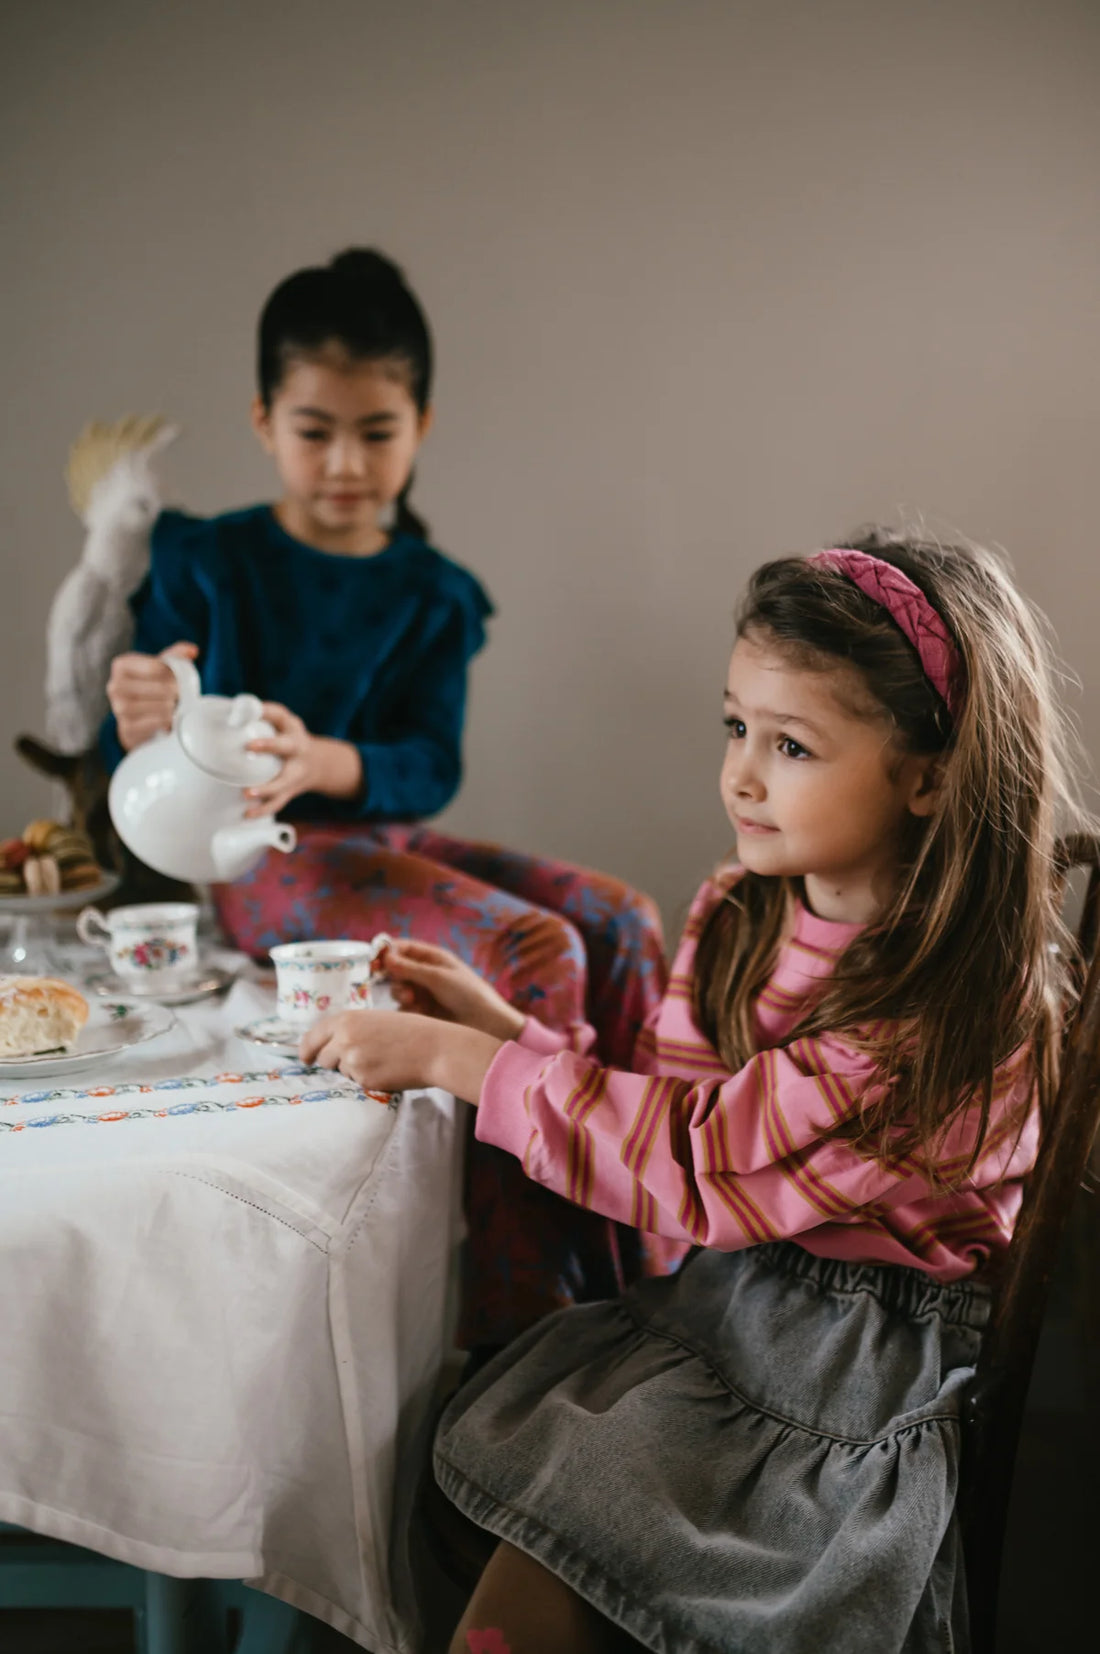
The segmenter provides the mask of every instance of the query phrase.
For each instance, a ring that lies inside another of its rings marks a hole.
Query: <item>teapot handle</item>
[[[192,661],[179,655],[165,654],[160,657],[169,668],[175,678],[178,692],[177,712],[184,712],[201,697],[201,680],[197,669]]]

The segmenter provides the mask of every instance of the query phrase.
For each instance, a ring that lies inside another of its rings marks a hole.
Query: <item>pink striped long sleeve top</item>
[[[826,1035],[785,1043],[813,990],[860,927],[819,919],[802,906],[755,1008],[760,1049],[740,1071],[731,1075],[692,1021],[691,998],[695,948],[706,914],[730,883],[707,880],[693,903],[665,997],[638,1044],[632,1073],[605,1068],[589,1056],[595,1037],[587,1027],[559,1034],[530,1019],[519,1039],[502,1046],[486,1076],[477,1113],[476,1136],[518,1156],[529,1176],[584,1207],[665,1237],[730,1251],[784,1237],[823,1257],[909,1265],[945,1282],[966,1277],[1009,1241],[1020,1204],[1022,1178],[1033,1164],[1039,1142],[1035,1108],[1019,1128],[1027,1081],[1013,1063],[1005,1064],[994,1098],[990,1130],[981,1158],[961,1188],[935,1190],[910,1158],[885,1167],[826,1132],[855,1113],[874,1083],[872,1060],[840,1038]],[[965,1168],[975,1120],[964,1117],[952,1128],[940,1157],[949,1170]]]

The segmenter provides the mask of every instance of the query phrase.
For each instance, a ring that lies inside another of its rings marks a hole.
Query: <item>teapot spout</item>
[[[297,843],[296,829],[271,817],[220,827],[212,835],[211,848],[216,870],[216,882],[229,882],[244,875],[257,864],[266,849],[276,849],[284,853],[293,849]]]

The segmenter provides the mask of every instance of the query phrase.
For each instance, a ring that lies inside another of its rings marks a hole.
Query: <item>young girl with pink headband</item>
[[[791,1654],[805,1650],[900,1654],[967,1647],[965,1590],[953,1507],[958,1474],[960,1398],[976,1361],[989,1308],[987,1277],[1008,1244],[1053,1095],[1071,946],[1061,929],[1052,874],[1055,818],[1070,799],[1043,628],[996,558],[979,550],[873,533],[850,545],[765,564],[748,584],[723,692],[727,742],[719,783],[737,852],[697,893],[664,1000],[641,1038],[630,1072],[600,1065],[588,1028],[555,1033],[517,1011],[443,950],[395,946],[388,967],[420,1014],[349,1013],[316,1026],[303,1040],[303,1058],[342,1069],[371,1089],[437,1084],[477,1104],[477,1137],[517,1156],[529,1177],[585,1207],[692,1248],[678,1275],[641,1282],[620,1299],[568,1309],[525,1332],[454,1395],[435,1438],[435,1477],[450,1500],[497,1543],[450,1647],[527,1654],[641,1648],[685,1654]]]

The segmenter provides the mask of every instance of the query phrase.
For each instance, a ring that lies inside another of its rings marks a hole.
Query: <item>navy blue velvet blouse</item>
[[[207,519],[165,510],[153,528],[150,572],[131,600],[136,626],[134,649],[154,654],[179,641],[195,642],[204,692],[231,695],[248,691],[292,709],[312,733],[346,740],[359,748],[365,781],[357,798],[342,801],[307,793],[294,800],[284,814],[301,819],[417,820],[436,813],[450,801],[459,786],[468,663],[485,641],[484,623],[493,605],[472,574],[417,538],[400,533],[379,553],[361,558],[320,552],[286,534],[266,504]],[[112,771],[123,756],[112,717],[101,731],[101,749]]]

